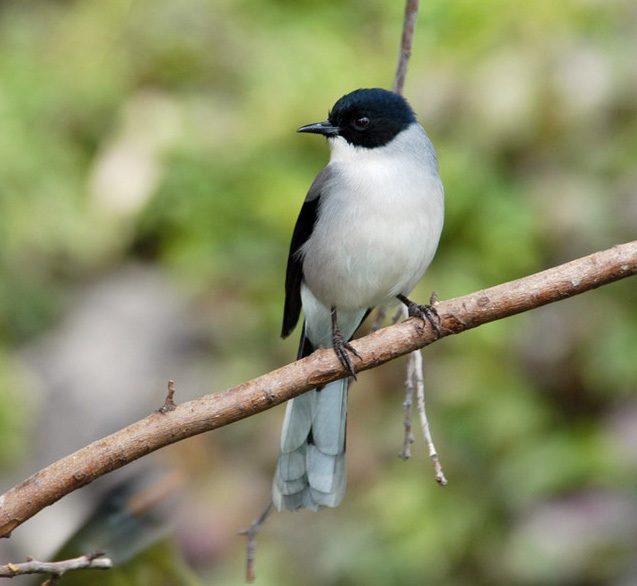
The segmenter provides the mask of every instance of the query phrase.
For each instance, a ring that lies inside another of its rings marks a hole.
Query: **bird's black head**
[[[371,89],[359,89],[344,96],[337,101],[329,114],[327,121],[302,127],[298,132],[308,132],[322,134],[326,136],[341,136],[352,145],[368,148],[373,148],[383,146],[390,142],[394,137],[416,120],[414,112],[403,97],[393,92],[378,88]]]

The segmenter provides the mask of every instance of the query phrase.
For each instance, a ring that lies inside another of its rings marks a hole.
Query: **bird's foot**
[[[437,338],[441,338],[440,317],[436,309],[433,304],[427,304],[421,305],[414,302],[402,295],[398,295],[398,299],[406,305],[407,307],[409,317],[416,317],[421,319],[421,320],[429,322],[433,330],[435,331]],[[435,294],[433,294],[431,299],[432,303],[435,303]]]
[[[346,341],[340,331],[337,330],[333,332],[332,338],[334,350],[340,362],[353,378],[356,379],[356,372],[351,359],[348,353],[349,352],[360,359],[361,357],[354,347]]]

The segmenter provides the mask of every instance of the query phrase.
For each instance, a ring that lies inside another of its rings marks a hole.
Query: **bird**
[[[442,231],[444,215],[444,192],[434,147],[407,100],[399,94],[380,88],[361,88],[345,95],[334,104],[326,121],[302,126],[297,132],[318,134],[326,137],[330,150],[329,162],[319,173],[308,191],[293,232],[287,263],[282,337],[288,337],[298,324],[302,308],[304,318],[297,358],[304,358],[320,347],[333,348],[349,376],[309,391],[288,402],[283,423],[279,455],[272,488],[272,503],[278,511],[306,508],[316,511],[324,507],[336,507],[342,502],[346,486],[345,450],[348,388],[351,380],[356,377],[355,360],[360,357],[349,342],[360,325],[374,307],[405,303],[409,315],[429,320],[439,333],[437,315],[433,306],[416,304],[407,297],[424,274],[435,254]]]

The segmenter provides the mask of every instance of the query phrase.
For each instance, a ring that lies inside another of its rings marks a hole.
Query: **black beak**
[[[327,137],[333,136],[337,136],[341,128],[332,125],[329,121],[324,121],[318,123],[310,124],[302,127],[297,130],[297,132],[305,132],[310,133],[321,134]]]

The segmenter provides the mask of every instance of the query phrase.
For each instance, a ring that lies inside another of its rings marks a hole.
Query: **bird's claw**
[[[436,334],[437,338],[440,338],[442,334],[440,327],[440,317],[436,309],[433,305],[426,305],[428,304],[420,305],[412,302],[407,305],[409,317],[417,317],[424,321],[428,321],[432,327]]]
[[[360,359],[361,357],[354,347],[346,341],[341,333],[337,331],[333,335],[333,348],[340,362],[353,378],[356,379],[356,372],[348,352],[350,352],[355,356]]]

